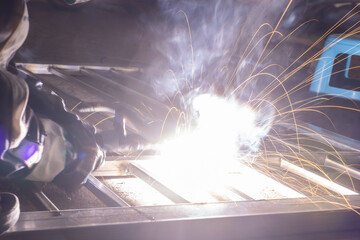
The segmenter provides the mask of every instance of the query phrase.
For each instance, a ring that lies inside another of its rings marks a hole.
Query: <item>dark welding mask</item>
[[[104,153],[96,140],[95,129],[82,122],[77,116],[67,111],[64,105],[63,100],[51,91],[45,91],[31,82],[35,79],[22,79],[10,73],[6,69],[9,60],[24,41],[27,35],[29,26],[26,4],[26,0],[0,0],[0,176],[20,178],[35,181],[53,181],[65,189],[70,191],[76,189],[80,184],[85,182],[90,173],[100,165],[104,158]],[[87,1],[74,1],[73,4]]]
[[[13,178],[13,177],[20,178],[25,178],[30,172],[40,161],[43,155],[44,147],[45,132],[41,122],[30,110],[30,116],[26,116],[29,120],[28,131],[24,139],[23,138],[16,148],[7,149],[1,158],[0,167],[0,174],[1,176]]]
[[[44,146],[44,128],[40,120],[28,106],[29,90],[25,81],[17,77],[5,70],[10,60],[14,54],[21,46],[25,40],[28,33],[29,23],[27,8],[25,0],[1,0],[0,3],[0,160],[0,176],[13,177],[24,177],[39,162],[43,152]]]
[[[27,9],[25,0],[1,0],[0,3],[0,79],[0,156],[2,157],[4,153],[9,149],[11,144],[15,146],[19,144],[19,140],[16,139],[24,138],[19,133],[26,127],[19,121],[12,122],[14,117],[16,118],[22,116],[21,111],[24,111],[28,95],[28,89],[23,85],[27,85],[23,82],[16,82],[12,83],[9,81],[10,75],[4,71],[8,63],[15,52],[22,44],[24,42],[28,32],[29,26]],[[9,131],[10,127],[14,127],[16,129],[11,137]],[[14,104],[18,105],[17,109],[13,109]]]
[[[52,92],[48,92],[37,88],[32,84],[0,68],[0,156],[0,176],[46,182],[53,181],[60,186],[70,191],[86,181],[89,174],[100,165],[105,156],[97,142],[94,128],[85,124],[75,115],[65,109],[62,99]]]
[[[0,153],[1,157],[0,164],[0,175],[6,177],[22,174],[26,175],[34,165],[35,165],[39,162],[42,154],[45,134],[44,129],[39,119],[27,105],[29,91],[27,85],[24,80],[20,79],[8,72],[4,69],[0,69]]]

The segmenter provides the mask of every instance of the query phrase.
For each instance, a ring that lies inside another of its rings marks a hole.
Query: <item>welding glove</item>
[[[29,101],[28,105],[38,115],[46,117],[48,121],[52,121],[52,125],[57,124],[62,129],[53,131],[62,131],[65,142],[65,155],[66,159],[65,168],[52,180],[59,186],[69,191],[75,190],[79,185],[85,182],[90,173],[100,166],[104,159],[105,154],[101,147],[102,143],[100,138],[97,137],[95,128],[80,120],[78,116],[66,110],[63,100],[53,92],[44,89],[34,82],[34,79],[29,78],[27,79],[30,90]],[[51,143],[55,144],[56,140]],[[44,124],[46,129],[47,124]],[[60,136],[55,134],[58,137]]]

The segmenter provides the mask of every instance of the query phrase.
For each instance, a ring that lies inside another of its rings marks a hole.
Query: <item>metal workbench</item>
[[[116,239],[341,239],[358,239],[360,235],[360,220],[359,171],[355,165],[360,147],[357,141],[351,141],[342,136],[323,130],[321,137],[332,141],[338,151],[342,151],[347,164],[342,164],[325,156],[315,154],[319,165],[329,168],[329,176],[334,176],[330,180],[306,166],[301,166],[306,174],[298,169],[296,162],[273,157],[270,164],[266,159],[259,160],[259,166],[244,165],[260,177],[264,177],[264,183],[274,181],[298,193],[302,197],[284,197],[275,188],[261,189],[267,193],[260,197],[256,194],[237,187],[235,183],[221,192],[210,192],[210,201],[200,201],[192,200],[165,181],[151,167],[152,155],[116,155],[108,156],[105,165],[92,174],[80,191],[86,192],[82,199],[84,205],[72,202],[69,196],[59,194],[57,190],[48,191],[46,186],[30,183],[16,183],[23,188],[24,197],[20,199],[21,205],[24,198],[37,202],[35,209],[22,211],[18,223],[5,234],[2,239]],[[33,79],[42,80],[45,86],[53,89],[65,99],[66,104],[74,109],[80,104],[86,104],[83,99],[78,99],[76,95],[69,96],[66,91],[70,84],[79,84],[87,89],[93,95],[101,100],[114,100],[117,96],[107,88],[106,83],[112,86],[123,87],[112,83],[108,74],[116,74],[123,81],[132,76],[121,69],[90,66],[38,65],[17,63],[18,70]],[[105,124],[107,116],[96,114],[90,116],[79,112],[82,118],[88,117],[89,122]],[[84,76],[93,78],[101,76],[103,84],[95,86],[92,80],[84,81]],[[265,167],[275,163],[277,175],[265,171],[261,166]],[[61,83],[58,78],[68,81],[69,85],[61,87]],[[137,96],[142,93],[131,87],[131,93]],[[151,191],[156,195],[146,195],[146,191]],[[295,143],[291,144],[300,151],[299,146]],[[304,131],[297,134],[305,134],[310,134]],[[299,183],[293,185],[294,179]],[[85,203],[84,197],[90,202]]]

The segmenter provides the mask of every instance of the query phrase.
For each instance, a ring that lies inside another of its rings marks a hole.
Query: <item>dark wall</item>
[[[55,7],[44,0],[38,0],[28,2],[30,22],[30,29],[27,40],[16,56],[16,61],[39,63],[110,65],[127,65],[138,51],[140,45],[144,42],[145,34],[143,25],[138,21],[139,16],[149,11],[154,6],[151,0],[145,2],[139,1],[96,0],[87,6],[77,9],[64,10]]]

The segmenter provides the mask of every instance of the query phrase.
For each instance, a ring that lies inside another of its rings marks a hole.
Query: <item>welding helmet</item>
[[[0,67],[5,68],[11,58],[14,54],[21,46],[25,40],[28,33],[29,26],[28,13],[26,4],[26,0],[1,0],[0,3]]]
[[[94,129],[80,121],[77,116],[67,111],[64,107],[63,100],[51,91],[45,91],[6,70],[7,64],[12,56],[25,40],[29,26],[27,13],[26,2],[21,0],[0,0],[0,7],[0,138],[0,176],[26,179],[36,181],[54,181],[68,190],[74,189],[86,181],[88,175],[103,161],[103,153],[96,140]]]
[[[95,134],[95,129],[83,122],[74,114],[64,108],[63,100],[54,93],[46,91],[25,80],[14,75],[5,70],[0,68],[0,151],[1,155],[0,162],[0,176],[10,178],[17,178],[35,181],[48,182],[52,181],[66,190],[73,191],[85,182],[90,173],[96,169],[102,163],[104,156]]]
[[[42,153],[43,145],[44,133],[42,125],[39,119],[30,108],[27,107],[29,94],[29,90],[25,81],[8,72],[7,70],[0,68],[0,154],[0,175],[3,176],[10,177],[21,174],[26,174],[23,170],[30,169],[39,162]]]

